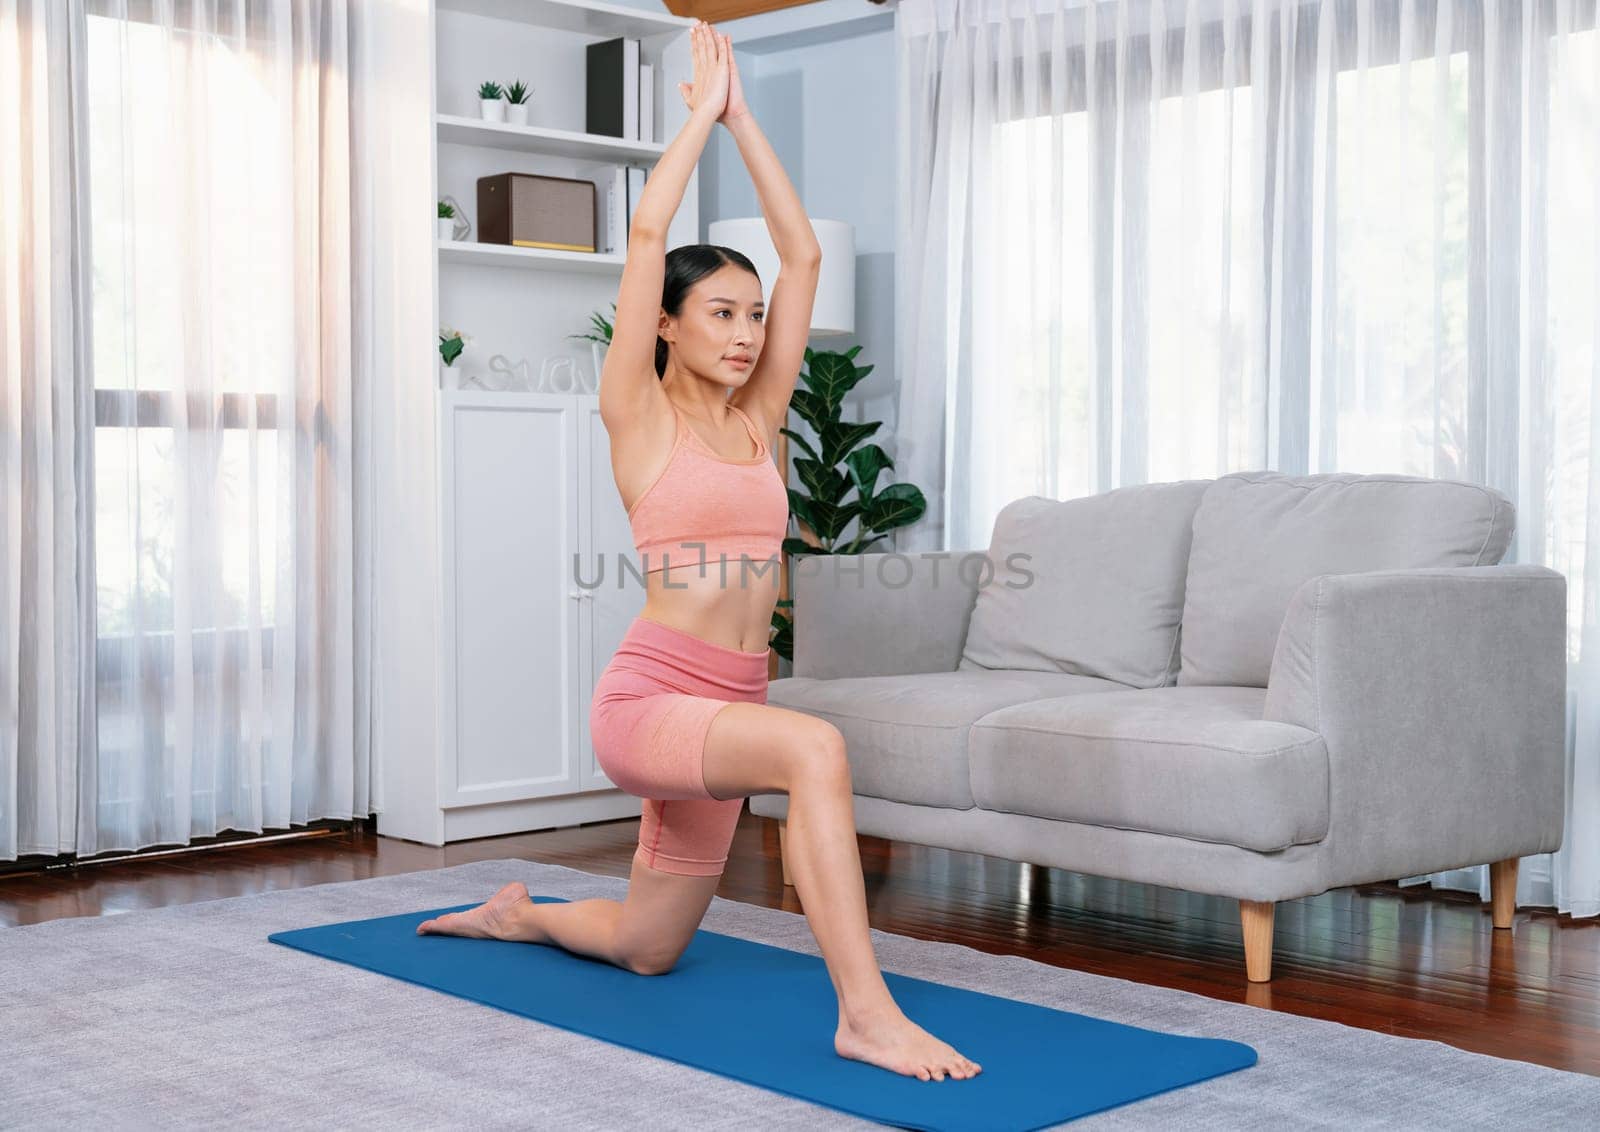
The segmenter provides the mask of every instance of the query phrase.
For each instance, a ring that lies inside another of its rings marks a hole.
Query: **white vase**
[[[449,241],[454,239],[453,232],[455,222],[455,218],[437,218],[437,236],[440,241]]]
[[[514,104],[508,103],[506,107],[506,121],[511,124],[526,126],[528,122],[530,105],[525,102],[520,104]]]
[[[587,392],[592,393],[598,393],[605,355],[608,347],[603,342],[591,341],[591,348],[593,364],[593,377]]]
[[[505,118],[505,102],[501,99],[480,99],[480,105],[482,120],[490,122],[503,122]]]
[[[457,371],[448,364],[441,362],[440,367],[441,389],[458,389]]]

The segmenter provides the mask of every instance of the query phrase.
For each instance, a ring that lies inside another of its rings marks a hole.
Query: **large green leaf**
[[[793,662],[793,622],[775,609],[772,614],[771,623],[774,630],[769,640],[769,645],[781,658]]]
[[[837,420],[837,406],[830,407],[818,394],[804,390],[795,390],[791,397],[791,406],[819,434],[828,422]]]
[[[881,427],[882,422],[850,423],[833,421],[824,425],[818,432],[822,445],[822,458],[825,463],[832,465],[839,463],[852,449],[872,435]]]
[[[860,346],[845,354],[827,352],[815,355],[808,366],[806,384],[836,412],[845,397],[870,371],[873,367],[857,368],[851,360]]]
[[[882,470],[893,467],[893,463],[881,447],[875,444],[868,444],[850,453],[846,458],[851,477],[863,500],[871,499],[875,487],[876,479]]]
[[[812,505],[812,501],[806,496],[795,489],[787,489],[791,512],[814,531],[818,531],[818,525]]]
[[[813,498],[831,503],[841,502],[850,487],[852,482],[834,466],[826,465],[817,460],[801,457],[794,461],[796,471],[802,483]]]
[[[853,500],[848,502],[836,504],[821,503],[813,499],[813,507],[818,519],[822,526],[814,528],[819,536],[831,542],[840,536],[846,526],[861,513],[861,504]]]
[[[785,427],[780,428],[779,432],[793,440],[814,459],[820,459],[820,455],[804,436],[799,433]]]
[[[896,483],[887,486],[871,499],[862,521],[874,531],[888,531],[911,523],[922,517],[926,510],[926,501],[921,491],[913,485]]]

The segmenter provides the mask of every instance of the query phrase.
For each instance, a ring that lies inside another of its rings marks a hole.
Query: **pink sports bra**
[[[726,563],[724,578],[737,578],[742,555],[756,564],[780,559],[781,544],[787,528],[789,510],[786,486],[755,423],[735,405],[728,406],[745,424],[758,449],[753,458],[733,459],[719,455],[681,419],[683,413],[674,402],[675,441],[664,469],[627,511],[642,574],[670,569],[670,578],[681,578],[689,568]],[[770,571],[753,576],[775,578]]]

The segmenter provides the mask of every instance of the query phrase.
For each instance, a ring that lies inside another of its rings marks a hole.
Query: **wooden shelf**
[[[575,158],[583,160],[644,165],[654,164],[663,154],[667,145],[660,143],[648,143],[592,134],[538,127],[494,123],[461,116],[440,114],[435,117],[438,143],[477,146]]]
[[[694,26],[694,19],[590,0],[437,0],[437,8],[537,25],[551,29],[610,38],[622,36],[640,38],[685,32]]]
[[[605,274],[620,273],[625,264],[625,255],[576,252],[461,241],[437,240],[436,245],[440,263],[462,263],[486,266],[554,270],[574,270]]]

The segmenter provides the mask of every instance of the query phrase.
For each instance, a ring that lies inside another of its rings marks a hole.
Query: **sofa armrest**
[[[1276,641],[1263,718],[1300,725],[1323,735],[1329,758],[1328,887],[1395,878],[1555,850],[1565,835],[1566,578],[1557,571],[1529,564],[1368,572],[1311,578],[1295,592]]]
[[[827,679],[850,676],[887,675],[956,670],[987,558],[984,551],[935,552],[797,556],[792,565],[794,629],[793,676]]]

